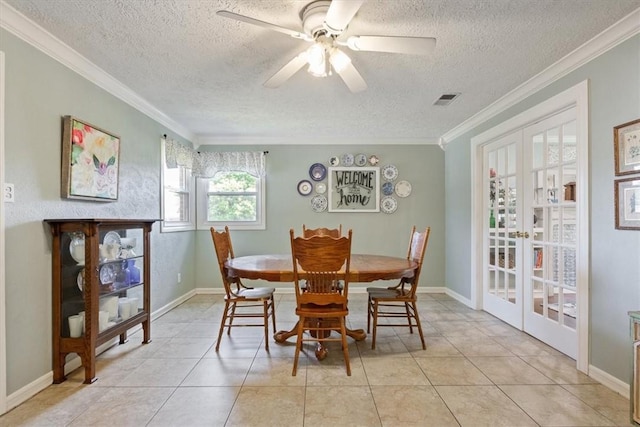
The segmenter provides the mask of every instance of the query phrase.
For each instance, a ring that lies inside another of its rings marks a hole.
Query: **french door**
[[[577,206],[578,158],[576,123],[576,111],[574,107],[495,140],[483,146],[484,249],[483,254],[483,308],[495,316],[541,340],[575,359],[578,351],[578,296],[576,255],[578,242]]]

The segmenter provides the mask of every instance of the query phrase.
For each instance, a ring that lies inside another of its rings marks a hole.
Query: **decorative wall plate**
[[[311,200],[311,206],[313,211],[316,212],[321,212],[326,210],[328,205],[328,202],[326,197],[322,195],[315,195]]]
[[[355,156],[355,165],[358,166],[365,166],[367,163],[367,158],[365,154],[360,153]]]
[[[398,169],[393,165],[387,165],[382,168],[382,174],[384,179],[388,181],[392,181],[396,179],[398,175]]]
[[[79,289],[82,293],[83,289],[84,281],[84,269],[83,269],[78,273],[77,278],[77,285]]]
[[[100,269],[99,275],[101,284],[108,284],[113,283],[116,277],[116,272],[114,264],[104,264]]]
[[[402,180],[395,184],[395,192],[397,196],[403,198],[407,197],[411,194],[412,188],[411,184],[407,181],[406,180]]]
[[[382,198],[381,203],[381,210],[385,213],[390,214],[396,211],[397,207],[397,203],[396,199],[390,196],[387,196]]]
[[[338,166],[340,163],[340,159],[336,156],[334,156],[330,158],[329,162],[331,166]]]
[[[350,153],[349,153],[342,155],[342,159],[341,161],[343,165],[343,166],[348,167],[353,165],[354,161],[354,155]]]
[[[369,157],[369,162],[372,166],[376,166],[379,162],[379,160],[378,156],[374,155],[373,155]]]
[[[313,190],[313,186],[310,181],[306,180],[302,180],[298,183],[297,187],[297,191],[298,191],[300,195],[306,196],[310,194],[311,194],[312,190]]]
[[[394,190],[394,186],[392,182],[384,182],[382,186],[382,191],[384,196],[389,196],[393,194]]]
[[[105,234],[105,235],[103,239],[103,244],[106,245],[112,245],[117,244],[119,247],[121,244],[121,238],[119,234],[114,231],[110,231]]]
[[[326,184],[324,183],[317,183],[315,187],[316,193],[320,194],[324,194],[326,191]]]
[[[320,163],[316,163],[311,166],[309,170],[309,174],[312,180],[316,181],[320,181],[324,179],[326,177],[326,173],[327,171],[324,165]]]

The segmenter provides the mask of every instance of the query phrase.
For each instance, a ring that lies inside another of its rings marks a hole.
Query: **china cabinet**
[[[96,348],[119,336],[119,344],[127,342],[127,331],[137,325],[142,325],[143,333],[142,343],[150,343],[150,231],[155,220],[147,219],[45,219],[52,232],[52,319],[53,383],[61,383],[66,379],[64,371],[67,355],[75,353],[80,357],[84,372],[84,384],[96,381]]]

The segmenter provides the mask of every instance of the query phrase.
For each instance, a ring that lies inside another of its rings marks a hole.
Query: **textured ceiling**
[[[640,0],[367,0],[361,8],[344,34],[421,36],[438,38],[435,52],[429,56],[347,51],[369,88],[364,92],[351,94],[337,75],[315,79],[303,69],[278,89],[267,89],[261,84],[309,45],[286,35],[221,17],[214,12],[223,9],[300,31],[299,11],[309,0],[5,0],[10,5],[77,51],[177,122],[198,136],[235,139],[282,138],[341,140],[345,139],[431,142],[529,79],[636,9]],[[463,95],[446,108],[431,105],[442,93],[459,92]]]

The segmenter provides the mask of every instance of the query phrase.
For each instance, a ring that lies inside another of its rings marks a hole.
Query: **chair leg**
[[[268,353],[269,349],[269,338],[268,334],[269,312],[268,313],[269,306],[269,300],[267,300],[269,299],[263,300],[263,316],[265,344],[265,349]]]
[[[217,341],[215,350],[218,352],[223,332],[226,322],[228,315],[229,305],[229,301],[225,301],[225,305],[222,318]]]
[[[271,308],[272,319],[273,327],[274,334],[275,334],[277,330],[276,327],[276,315],[275,302],[273,296],[272,296],[270,300]]]
[[[292,376],[296,376],[299,357],[299,354],[301,350],[302,342],[302,337],[304,329],[305,319],[302,315],[299,319],[298,326],[296,345],[293,368],[292,372]]]
[[[343,353],[345,361],[347,374],[349,376],[351,376],[351,372],[349,355],[347,339],[346,327],[345,322],[345,318],[341,316],[340,322],[342,341]]]
[[[370,294],[368,297],[367,310],[367,315],[368,313],[367,320],[367,333],[370,333],[371,314],[371,306],[372,302]]]
[[[237,305],[235,302],[232,303],[231,314],[227,316],[229,319],[229,323],[227,331],[227,334],[230,335],[231,331],[231,329],[235,314],[235,312]]]
[[[407,302],[405,302],[405,309],[408,322],[408,325],[410,333],[413,334],[413,330],[411,318],[412,318],[410,310],[409,303]]]
[[[417,326],[421,341],[423,350],[426,350],[426,346],[420,321],[416,303],[412,301],[412,305]]]
[[[372,345],[372,349],[375,349],[376,339],[377,330],[378,314],[378,301],[374,299],[373,302],[373,315],[372,313],[373,321],[373,326]]]

